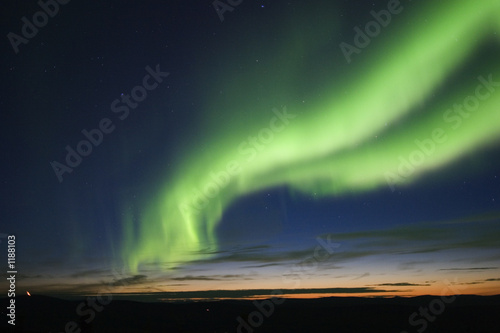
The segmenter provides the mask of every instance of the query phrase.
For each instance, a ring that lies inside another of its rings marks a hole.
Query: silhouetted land
[[[121,332],[239,332],[243,333],[256,332],[342,332],[357,333],[370,332],[399,333],[403,331],[411,332],[447,332],[500,333],[500,295],[487,297],[475,296],[458,296],[445,304],[438,296],[424,296],[413,298],[328,298],[307,300],[287,299],[281,304],[259,301],[260,311],[252,301],[227,301],[168,303],[150,303],[119,300],[114,300],[103,307],[101,312],[95,311],[95,318],[91,319],[91,307],[82,307],[82,301],[71,301],[45,296],[21,296],[16,298],[16,329],[7,324],[6,307],[8,299],[2,299],[2,321],[0,325],[0,332],[54,332],[82,332]],[[428,313],[424,316],[418,312],[422,309]],[[79,306],[83,315],[79,315],[76,310]],[[413,326],[408,319],[413,316]]]

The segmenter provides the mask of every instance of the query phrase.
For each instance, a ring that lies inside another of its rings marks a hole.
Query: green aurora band
[[[466,83],[462,82],[451,94],[441,92],[442,99],[434,100],[433,93],[446,87],[453,73],[474,59],[474,52],[486,45],[497,45],[500,37],[492,32],[500,30],[500,2],[496,0],[469,1],[447,3],[431,3],[417,11],[419,25],[399,25],[395,22],[405,18],[393,16],[391,26],[382,29],[380,37],[362,52],[373,56],[356,68],[361,71],[348,83],[343,83],[342,90],[352,94],[342,94],[336,82],[322,96],[312,103],[288,106],[288,112],[296,116],[281,131],[273,133],[274,139],[251,154],[243,154],[239,147],[269,125],[275,114],[267,113],[266,118],[238,119],[245,127],[228,126],[228,130],[213,135],[204,147],[193,148],[174,173],[168,176],[162,191],[152,202],[148,201],[139,221],[132,216],[126,218],[122,258],[132,272],[136,272],[145,264],[153,264],[165,269],[185,263],[210,257],[217,249],[216,228],[225,210],[238,198],[268,188],[285,185],[292,190],[321,197],[366,191],[386,186],[401,186],[412,182],[431,170],[438,169],[482,147],[496,143],[500,135],[500,92],[481,88],[481,92],[485,97],[473,111],[456,112],[448,111],[455,104],[463,104],[468,95],[473,96],[481,81],[478,77],[500,81],[500,66],[495,59],[482,72],[474,73]],[[210,197],[203,201],[199,192],[214,184],[213,175],[225,172],[229,162],[239,166],[226,184],[218,185]],[[440,129],[440,139],[427,154],[420,153],[415,140],[431,142],[434,129]],[[401,158],[417,161],[414,171],[401,173]]]

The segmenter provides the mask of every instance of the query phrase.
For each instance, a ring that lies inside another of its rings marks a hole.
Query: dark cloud
[[[425,260],[427,261],[422,260],[418,260],[420,261],[411,261],[400,263],[398,266],[398,270],[404,271],[405,270],[414,270],[420,267],[422,267],[432,262],[431,260]]]
[[[147,276],[145,275],[136,275],[131,277],[130,277],[116,280],[111,283],[112,286],[123,286],[141,284],[147,281]]]
[[[398,283],[389,283],[377,284],[374,286],[430,286],[430,284],[418,284],[405,282],[402,282]]]
[[[198,276],[186,275],[188,276],[170,278],[170,280],[179,281],[212,281],[231,280],[235,280],[248,279],[243,275],[220,275],[202,276]]]
[[[279,263],[265,263],[267,264],[253,265],[244,266],[241,268],[261,268],[277,266],[281,266],[283,264]]]
[[[499,212],[492,213],[455,220],[399,226],[391,228],[321,235],[322,239],[328,237],[335,240],[347,242],[345,248],[349,248],[348,252],[337,253],[332,256],[338,260],[345,260],[376,255],[401,255],[424,254],[457,249],[498,249],[500,245],[498,241],[500,235]],[[399,268],[403,270],[414,268],[409,264],[402,264]],[[460,229],[456,228],[456,223],[462,223]],[[425,264],[427,262],[413,262],[414,264],[419,263]]]
[[[365,277],[370,276],[370,273],[367,272],[359,276],[352,279],[353,280],[357,280]]]
[[[471,267],[467,268],[449,268],[441,269],[439,270],[446,271],[466,271],[483,270],[491,270],[498,269],[498,267]]]
[[[449,221],[442,222],[442,224],[452,224],[467,223],[484,222],[493,221],[500,222],[500,212],[492,211],[494,212],[489,212],[482,214],[467,217]]]

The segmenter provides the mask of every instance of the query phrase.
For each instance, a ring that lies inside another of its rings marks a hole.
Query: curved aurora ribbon
[[[177,265],[209,256],[208,248],[213,250],[217,245],[215,230],[224,210],[237,198],[266,188],[283,185],[305,193],[315,193],[322,196],[343,194],[348,191],[364,191],[384,186],[411,182],[427,171],[441,167],[480,147],[494,142],[499,136],[498,125],[500,121],[500,93],[482,88],[483,94],[490,93],[474,111],[459,113],[445,113],[455,104],[463,103],[466,97],[474,94],[481,81],[471,80],[468,86],[461,84],[461,90],[438,101],[432,100],[432,93],[440,88],[455,70],[466,61],[494,29],[500,30],[500,2],[496,0],[474,1],[455,2],[452,9],[441,3],[433,3],[419,13],[429,21],[403,29],[384,46],[386,53],[373,57],[362,74],[343,90],[357,93],[349,95],[330,92],[329,96],[308,107],[307,114],[296,108],[288,112],[297,115],[284,130],[274,134],[272,141],[250,157],[241,153],[238,143],[245,143],[247,134],[255,134],[268,123],[248,127],[235,133],[228,130],[227,135],[213,139],[205,149],[195,149],[166,183],[163,190],[154,201],[148,204],[137,224],[130,215],[125,222],[125,237],[122,254],[131,271],[136,272],[141,264]],[[424,154],[419,154],[419,165],[411,172],[401,175],[401,157],[407,159],[420,150],[414,140],[430,143],[436,128],[441,133],[440,140]],[[209,197],[200,198],[200,192],[212,186],[220,173],[228,170],[228,163],[239,166],[229,179],[219,178],[219,184]],[[500,67],[496,65],[487,72],[475,74],[486,80],[491,73],[493,78],[500,80]],[[426,111],[414,117],[424,100]],[[398,127],[386,125],[399,122]]]

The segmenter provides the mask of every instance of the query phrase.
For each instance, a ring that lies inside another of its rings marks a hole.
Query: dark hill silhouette
[[[133,333],[154,332],[238,332],[242,333],[257,332],[354,332],[359,333],[390,332],[399,333],[403,331],[411,333],[423,328],[423,323],[411,325],[408,318],[421,307],[426,308],[432,303],[436,307],[438,296],[423,296],[412,298],[373,298],[339,297],[306,300],[296,299],[289,299],[278,305],[271,302],[258,301],[263,310],[259,310],[252,301],[232,300],[205,302],[151,303],[120,300],[114,300],[106,306],[90,321],[90,315],[81,316],[76,313],[76,309],[83,301],[71,301],[45,296],[21,296],[16,298],[16,329],[7,324],[7,318],[3,309],[0,332],[55,333],[66,332],[94,333],[107,332]],[[483,333],[500,333],[500,296],[479,296],[461,295],[446,306],[439,315],[434,316],[433,321],[427,321],[424,332]],[[6,305],[8,300],[3,298],[1,303]],[[272,312],[269,304],[274,304]],[[69,322],[75,322],[73,328]]]

